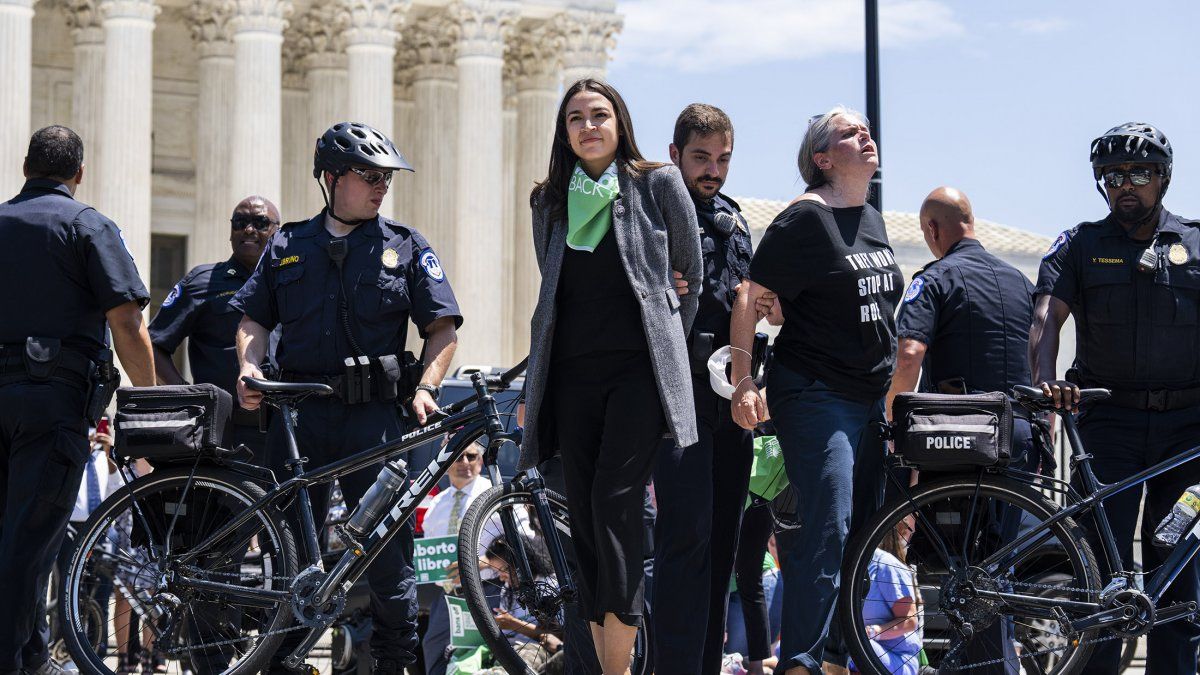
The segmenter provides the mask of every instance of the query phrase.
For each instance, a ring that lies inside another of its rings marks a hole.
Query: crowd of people
[[[714,105],[691,104],[678,115],[667,164],[644,159],[627,105],[610,83],[585,78],[566,88],[558,110],[546,177],[530,193],[535,253],[541,276],[526,377],[520,470],[552,462],[569,504],[579,602],[572,610],[585,644],[568,637],[567,673],[626,674],[639,625],[652,620],[655,674],[714,674],[731,667],[726,648],[731,579],[736,569],[744,667],[755,673],[840,673],[852,667],[835,613],[847,537],[882,504],[886,447],[878,430],[897,392],[919,390],[965,395],[1036,383],[1061,406],[1074,407],[1080,385],[1111,387],[1115,395],[1081,415],[1080,427],[1102,480],[1117,480],[1200,441],[1200,228],[1163,208],[1174,159],[1165,135],[1148,124],[1124,124],[1105,132],[1091,146],[1093,177],[1110,213],[1062,233],[1047,252],[1036,285],[980,245],[967,195],[949,186],[935,189],[920,207],[921,230],[935,260],[905,283],[881,216],[866,200],[880,160],[865,117],[838,106],[809,119],[796,159],[806,189],[773,221],[755,250],[737,203],[720,192],[734,156],[734,124]],[[316,142],[313,172],[327,206],[308,220],[280,225],[278,208],[263,197],[247,196],[232,211],[230,259],[192,269],[172,290],[147,328],[141,314],[150,297],[114,223],[72,196],[84,175],[83,140],[62,125],[39,130],[31,138],[21,193],[0,207],[5,287],[39,290],[0,295],[0,504],[0,591],[11,603],[0,617],[0,671],[56,673],[35,610],[86,474],[88,487],[106,462],[90,460],[86,430],[99,393],[96,372],[116,354],[133,386],[184,382],[171,356],[186,337],[192,377],[232,392],[240,403],[227,435],[278,473],[284,470],[283,420],[257,428],[262,394],[245,386],[242,376],[329,384],[336,396],[299,402],[299,454],[320,465],[399,437],[435,411],[464,319],[434,246],[415,229],[378,214],[394,174],[413,169],[388,137],[367,125],[342,122]],[[444,620],[419,644],[411,523],[370,568],[373,673],[398,673],[422,656],[427,667],[445,669]],[[761,573],[772,521],[746,506],[755,428],[769,420],[774,426],[802,526],[777,540],[767,586],[783,588],[775,623]],[[918,591],[903,569],[907,546],[901,532],[878,560],[897,577],[869,596],[868,634],[919,650]],[[430,511],[425,526],[453,535],[470,501],[480,494],[479,452],[468,452]],[[1150,632],[1149,663],[1160,672],[1195,672],[1200,627],[1180,620]],[[531,659],[552,659],[563,644],[512,605],[498,612]],[[1183,467],[1150,482],[1144,518],[1155,523],[1200,475]],[[1130,490],[1108,511],[1123,549],[1131,548],[1141,497]],[[985,641],[999,657],[986,672],[1019,673],[1009,624],[997,621]],[[408,321],[424,341],[422,370],[409,392],[401,388]],[[768,315],[781,326],[762,380],[755,371],[755,326]],[[1061,378],[1055,369],[1061,327],[1069,315],[1077,327],[1075,372]],[[1036,470],[1029,420],[1016,420],[1013,453]],[[504,586],[512,555],[498,539],[483,553]],[[374,470],[340,480],[351,508],[374,481]],[[1116,642],[1098,648],[1088,672],[1116,672]],[[1194,564],[1170,590],[1180,599],[1199,599]],[[712,384],[709,361],[725,347],[728,381]],[[302,634],[288,634],[270,670],[278,673]],[[651,482],[657,511],[651,535],[643,518]],[[311,490],[318,523],[328,501],[320,487]],[[1162,553],[1146,548],[1143,564],[1155,565]]]

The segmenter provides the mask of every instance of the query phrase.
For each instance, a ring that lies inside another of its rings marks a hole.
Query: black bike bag
[[[228,393],[213,384],[196,384],[149,387],[124,387],[117,390],[116,433],[114,451],[119,456],[132,459],[145,458],[153,462],[189,461],[201,454],[214,454],[223,441],[223,435],[231,414],[232,400]]]
[[[900,393],[893,402],[892,434],[896,453],[905,464],[921,469],[943,471],[968,470],[979,467],[1005,467],[1011,459],[1013,414],[1011,401],[1003,391],[983,394],[957,395],[921,393]]]

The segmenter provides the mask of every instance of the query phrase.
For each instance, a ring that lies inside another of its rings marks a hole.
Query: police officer
[[[249,196],[238,203],[232,214],[230,241],[233,255],[226,261],[201,265],[193,269],[174,286],[149,326],[149,333],[155,349],[156,374],[162,384],[183,384],[184,380],[170,358],[184,338],[188,338],[188,355],[195,382],[215,384],[236,397],[236,383],[239,369],[235,343],[236,330],[243,315],[230,304],[231,299],[244,284],[257,264],[269,238],[278,228],[280,216],[274,204],[260,196]],[[259,431],[258,415],[235,406],[227,439],[230,448],[243,443],[261,460],[265,449],[265,434]]]
[[[727,176],[733,148],[733,127],[726,113],[711,105],[692,104],[683,109],[676,122],[669,157],[680,169],[697,211],[704,262],[703,287],[689,290],[699,293],[699,310],[689,338],[699,443],[682,449],[666,439],[660,447],[653,477],[658,510],[654,536],[655,565],[652,613],[656,674],[707,674],[720,672],[729,584],[752,460],[752,434],[733,423],[728,400],[720,398],[709,384],[707,362],[714,351],[729,344],[731,310],[741,281],[748,274],[752,246],[748,227],[735,202],[719,192]]]
[[[313,168],[326,199],[326,209],[308,221],[287,223],[272,237],[253,274],[231,303],[244,313],[237,335],[241,376],[262,377],[259,365],[266,355],[268,332],[278,325],[283,326],[275,355],[284,381],[326,382],[338,392],[338,397],[305,400],[297,407],[299,453],[317,467],[400,436],[406,431],[397,402],[410,394],[397,390],[397,364],[404,352],[407,321],[411,318],[426,342],[427,361],[409,406],[420,424],[436,409],[440,383],[453,356],[462,319],[451,286],[435,252],[417,231],[377,214],[395,170],[413,170],[386,135],[361,123],[336,123],[317,141]],[[417,659],[417,607],[412,565],[413,543],[412,523],[406,523],[368,572],[374,619],[371,647],[375,672],[398,673]],[[380,466],[338,479],[351,509],[375,479]],[[276,470],[282,469],[286,451],[281,420],[277,416],[268,434],[268,450]],[[237,387],[243,407],[256,410],[262,397],[239,380]],[[324,522],[328,487],[312,491],[316,523]],[[298,642],[294,632],[277,655],[280,662]],[[370,366],[353,366],[357,357],[368,357]],[[353,385],[370,378],[369,392]]]
[[[34,628],[39,598],[44,599],[48,576],[64,535],[90,452],[86,431],[110,398],[101,388],[112,386],[105,325],[111,329],[112,343],[130,381],[140,387],[154,384],[152,349],[140,312],[150,298],[115,223],[72,197],[83,176],[83,144],[77,134],[63,126],[50,126],[33,133],[24,165],[25,183],[19,195],[0,205],[0,285],[11,290],[0,297],[0,429],[0,595],[7,603],[0,615],[0,673],[34,672],[55,673],[63,670],[49,658],[46,633]]]
[[[1111,210],[1103,220],[1083,223],[1059,235],[1043,259],[1036,288],[1035,314],[1030,337],[1033,378],[1059,407],[1074,407],[1079,401],[1078,387],[1111,388],[1113,397],[1090,406],[1079,418],[1080,435],[1099,481],[1113,483],[1200,443],[1200,251],[1200,226],[1168,212],[1162,203],[1172,176],[1172,149],[1164,133],[1146,123],[1127,123],[1108,130],[1091,144],[1093,175]],[[1195,673],[1200,627],[1190,621],[1175,621],[1153,629],[1148,636],[1147,672]],[[1191,462],[1148,482],[1143,520],[1148,531],[1170,512],[1173,502],[1191,485],[1200,482],[1200,468]],[[1141,490],[1127,490],[1104,502],[1125,565],[1132,561],[1132,544],[1141,504]],[[1061,381],[1055,371],[1060,329],[1069,314],[1075,320],[1077,345],[1074,367],[1078,374]],[[1176,579],[1163,598],[1170,603],[1200,601],[1200,577],[1194,560]],[[1098,644],[1085,672],[1117,673],[1121,642],[1111,640]],[[1146,570],[1158,568],[1167,556],[1143,536],[1142,563]]]
[[[889,418],[896,393],[917,390],[948,394],[966,394],[998,391],[1009,392],[1013,386],[1030,382],[1027,327],[1032,320],[1032,285],[1021,271],[987,251],[975,236],[973,211],[967,196],[953,187],[939,187],[930,193],[921,206],[919,217],[924,240],[936,259],[917,273],[904,295],[897,317],[898,357],[887,399]],[[1013,646],[1011,624],[997,621],[964,645],[963,664],[1002,661],[972,668],[972,672],[1016,675],[1021,669]],[[1036,470],[1039,457],[1034,447],[1030,420],[1015,409],[1012,437],[1013,465],[1016,469]],[[1000,540],[1011,538],[1019,522],[1002,520]]]

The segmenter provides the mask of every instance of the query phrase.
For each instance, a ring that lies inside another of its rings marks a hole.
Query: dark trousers
[[[554,363],[551,370],[555,423],[579,572],[577,580],[582,616],[591,622],[603,623],[605,614],[612,613],[626,625],[639,625],[643,611],[643,501],[657,446],[666,424],[648,353],[632,351],[589,354]]]
[[[371,651],[373,658],[394,661],[401,665],[415,663],[418,646],[416,589],[412,564],[413,548],[413,526],[411,521],[404,524],[367,571],[373,621]],[[299,405],[296,435],[300,456],[310,460],[306,468],[311,470],[361,451],[398,438],[404,433],[404,426],[393,403],[378,401],[354,405],[346,405],[332,399],[309,399]],[[374,482],[382,465],[375,466],[338,478],[348,509],[353,511],[364,493]],[[292,473],[283,466],[288,453],[281,416],[275,415],[268,436],[269,453],[272,458],[271,466],[281,480],[287,479]],[[328,510],[329,485],[310,488],[315,523],[321,528]],[[279,662],[295,648],[303,637],[304,631],[288,633],[271,666],[276,670],[281,667]],[[297,540],[301,531],[296,524]]]
[[[774,519],[769,507],[764,504],[746,509],[742,519],[741,531],[737,546],[734,571],[739,599],[745,627],[746,655],[750,661],[761,661],[771,656],[771,648],[774,638],[763,583],[763,560],[768,548],[768,541],[774,529]]]
[[[37,383],[24,381],[0,385],[0,597],[5,598],[4,612],[0,612],[0,674],[38,667],[48,659],[48,631],[35,630],[36,609],[45,593],[52,567],[59,552],[89,454],[83,410],[85,399],[83,387],[56,381]]]
[[[1086,451],[1094,456],[1091,463],[1098,480],[1104,483],[1113,483],[1200,444],[1200,407],[1163,412],[1135,410],[1098,402],[1079,418],[1080,435]],[[1190,486],[1200,482],[1200,463],[1194,460],[1148,482],[1143,520],[1142,553],[1143,568],[1149,572],[1160,567],[1171,551],[1153,546],[1152,533],[1157,524],[1169,513],[1175,501]],[[1200,627],[1187,620],[1165,624],[1150,631],[1147,643],[1147,675],[1177,675],[1196,672]],[[1142,490],[1131,489],[1107,499],[1104,505],[1125,569],[1131,569],[1133,560],[1133,542],[1138,515],[1142,508]],[[1166,592],[1160,605],[1200,601],[1200,574],[1194,559],[1180,574]],[[1083,672],[1090,674],[1116,674],[1123,641],[1110,640],[1099,644]],[[1091,519],[1084,519],[1090,530],[1091,546],[1100,563],[1102,582],[1107,583],[1109,572],[1107,562]]]
[[[820,382],[775,362],[768,372],[769,403],[784,458],[788,479],[800,497],[799,520],[804,525],[796,537],[778,541],[781,547],[791,547],[783,556],[784,600],[780,671],[799,665],[819,673],[823,660],[844,666],[849,661],[839,627],[834,620],[844,546],[854,528],[875,512],[882,502],[884,453],[883,442],[871,423],[883,420],[883,399],[868,403],[846,397]]]
[[[732,573],[742,511],[745,504],[753,452],[752,433],[739,427],[732,419],[729,401],[718,396],[704,379],[694,377],[692,383],[700,442],[682,449],[669,439],[660,444],[653,477],[658,510],[655,531],[655,565],[656,591],[652,602],[653,634],[657,675],[694,675],[720,672],[730,577]]]

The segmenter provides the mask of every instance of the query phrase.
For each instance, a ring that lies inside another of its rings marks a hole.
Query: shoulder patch
[[[906,304],[915,301],[921,294],[925,285],[925,279],[919,276],[914,278],[907,288],[903,296],[903,302]]]
[[[1052,256],[1070,240],[1070,230],[1061,232],[1050,246],[1044,255],[1043,260],[1050,258]]]
[[[182,291],[181,283],[177,283],[171,290],[163,301],[161,306],[165,308],[172,306],[179,297]]]
[[[428,277],[436,282],[441,282],[446,278],[440,262],[435,252],[430,248],[425,248],[419,255],[418,262],[425,273]]]

